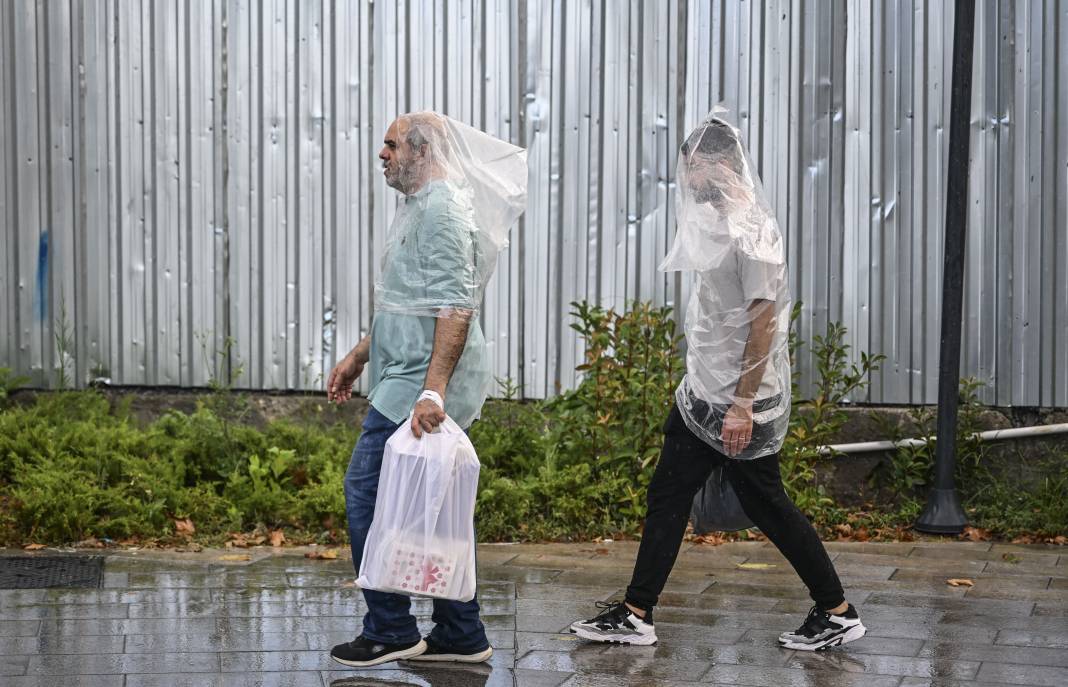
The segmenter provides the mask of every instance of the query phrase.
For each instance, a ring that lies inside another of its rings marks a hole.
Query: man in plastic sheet
[[[354,567],[359,570],[364,544],[373,518],[383,454],[387,439],[406,421],[416,437],[434,430],[448,415],[465,430],[477,419],[493,378],[484,338],[477,316],[485,287],[495,267],[497,253],[506,245],[508,229],[525,208],[527,173],[525,151],[432,111],[399,116],[388,128],[380,154],[386,183],[402,195],[389,231],[374,294],[374,315],[371,331],[332,369],[327,384],[328,399],[340,403],[351,397],[353,384],[367,367],[370,375],[369,410],[345,477],[345,500]],[[361,633],[355,640],[332,648],[331,658],[347,666],[364,667],[396,660],[483,662],[492,654],[479,613],[477,598],[467,602],[434,599],[434,630],[423,640],[411,612],[409,596],[363,589],[367,609]]]
[[[588,640],[646,645],[657,642],[652,613],[678,555],[694,496],[704,485],[714,467],[721,469],[747,516],[788,559],[806,585],[815,604],[797,631],[781,633],[779,643],[787,649],[818,650],[856,640],[866,633],[854,607],[846,602],[840,580],[814,528],[785,493],[779,470],[779,455],[789,420],[791,380],[788,340],[790,304],[782,236],[737,129],[726,122],[724,108],[715,108],[688,138],[680,150],[676,188],[677,231],[674,246],[659,269],[666,271],[690,270],[696,275],[686,317],[686,372],[664,428],[665,445],[648,490],[648,513],[632,577],[623,602],[600,604],[603,611],[593,619],[572,623],[570,631]]]

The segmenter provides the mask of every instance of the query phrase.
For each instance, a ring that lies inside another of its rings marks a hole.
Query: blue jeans
[[[363,430],[351,457],[345,479],[345,499],[353,563],[358,573],[365,542],[373,518],[385,443],[399,426],[371,407],[363,424]],[[369,610],[363,620],[363,636],[382,643],[395,644],[415,642],[421,638],[415,619],[410,612],[409,596],[366,589],[362,591]],[[477,597],[468,602],[434,599],[432,620],[436,624],[430,636],[436,644],[464,653],[481,651],[489,646],[484,627],[479,618]]]

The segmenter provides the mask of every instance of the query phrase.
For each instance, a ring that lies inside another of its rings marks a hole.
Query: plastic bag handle
[[[433,500],[429,502],[424,512],[424,533],[429,533],[432,529],[431,524],[436,521],[443,506],[445,496],[449,486],[455,477],[455,455],[453,455],[447,468],[442,470],[439,474],[444,475],[445,479],[434,493]],[[436,434],[441,433],[448,435],[463,434],[463,429],[447,414],[445,420],[434,429],[432,433]],[[409,433],[411,430],[411,424],[414,417],[414,409],[410,415],[407,426]]]

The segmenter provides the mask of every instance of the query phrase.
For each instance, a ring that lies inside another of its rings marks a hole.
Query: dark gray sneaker
[[[427,650],[427,644],[421,639],[415,642],[400,644],[387,644],[368,639],[361,635],[351,642],[337,645],[330,652],[331,658],[341,664],[351,667],[368,667],[388,662],[414,658]]]
[[[600,614],[589,620],[573,622],[570,626],[570,632],[590,641],[639,645],[654,645],[657,640],[650,610],[644,619],[638,617],[622,602],[607,603],[597,602],[598,607],[604,609]]]

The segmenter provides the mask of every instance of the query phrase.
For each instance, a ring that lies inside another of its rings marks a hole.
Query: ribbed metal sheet
[[[688,296],[687,278],[655,271],[672,237],[675,150],[688,128],[719,100],[735,109],[787,237],[793,294],[806,304],[799,327],[806,340],[836,319],[849,327],[851,349],[888,355],[865,401],[926,404],[936,399],[945,161],[947,155],[952,3],[788,0],[238,0],[44,3],[18,0],[0,4],[0,223],[0,363],[48,385],[61,363],[77,384],[102,375],[116,383],[199,386],[214,378],[251,388],[317,388],[337,355],[370,328],[372,279],[395,204],[376,159],[384,129],[399,111],[435,108],[530,149],[530,204],[487,292],[483,320],[498,374],[522,383],[524,396],[541,397],[573,385],[582,347],[569,326],[570,301],[587,299],[618,308],[637,298],[682,306]],[[972,118],[972,161],[963,371],[987,382],[983,400],[1001,405],[1068,407],[1068,3],[984,0],[978,11]],[[799,361],[803,386],[811,389],[814,362],[803,352]]]

